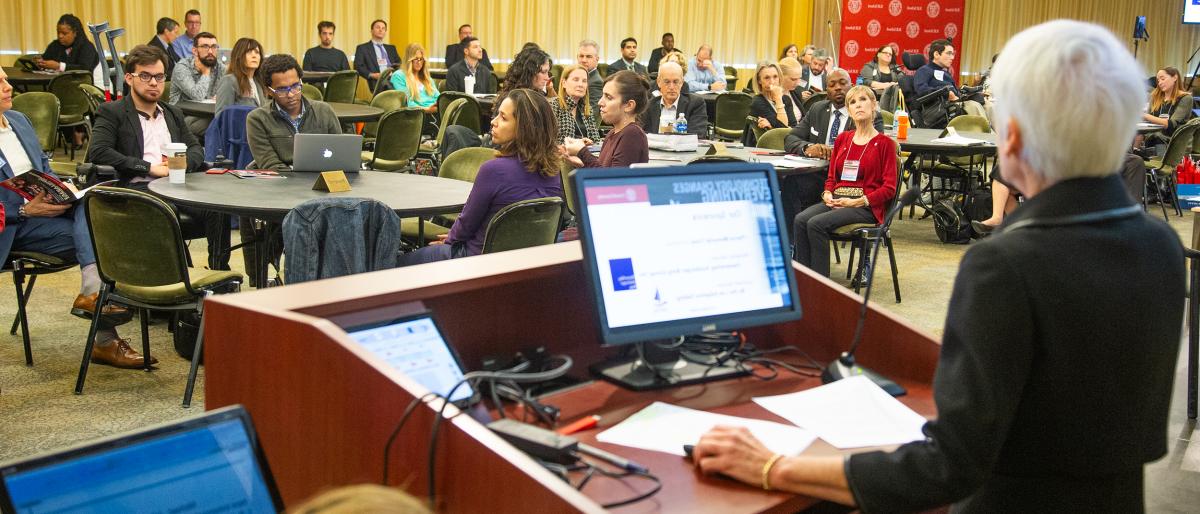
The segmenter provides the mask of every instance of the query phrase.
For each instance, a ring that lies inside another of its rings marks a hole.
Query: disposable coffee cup
[[[468,94],[474,94],[474,90],[476,79],[473,75],[468,75],[464,77],[464,92]]]
[[[182,143],[170,143],[166,145],[165,151],[167,158],[168,173],[169,183],[176,184],[185,184],[186,176],[187,158],[186,154],[187,150],[187,146]]]

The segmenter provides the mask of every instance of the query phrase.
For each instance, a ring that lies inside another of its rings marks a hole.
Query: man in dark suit
[[[357,46],[354,61],[355,70],[368,81],[369,88],[373,91],[382,71],[388,68],[395,68],[401,65],[401,59],[395,46],[384,42],[387,35],[388,27],[387,22],[381,19],[373,20],[371,25],[372,39]],[[385,89],[390,89],[389,85],[385,85]]]
[[[675,62],[667,62],[659,69],[656,81],[661,97],[652,99],[642,117],[643,130],[648,133],[660,133],[662,125],[674,124],[679,114],[683,114],[687,122],[687,132],[702,138],[708,138],[709,123],[705,101],[685,93],[681,93],[684,84],[682,68]]]
[[[797,127],[791,130],[785,139],[785,149],[788,153],[829,160],[834,140],[842,132],[855,130],[845,106],[845,95],[850,86],[848,73],[842,69],[836,69],[826,74],[827,98],[812,105]],[[820,201],[826,177],[824,172],[791,174],[781,181],[781,189],[784,208],[786,219],[793,219],[795,214]],[[877,131],[883,132],[883,120],[881,114],[877,113],[874,124]]]
[[[615,73],[616,71],[625,70],[632,71],[645,78],[649,79],[649,73],[646,67],[636,61],[638,53],[638,44],[636,38],[628,37],[621,41],[621,48],[622,58],[610,64],[608,73]]]
[[[661,46],[652,50],[647,67],[648,73],[656,73],[659,68],[659,62],[663,56],[675,50],[674,37],[672,33],[666,33],[662,35]]]
[[[953,503],[953,513],[1021,512],[1139,513],[1145,511],[1144,466],[1166,454],[1169,411],[1184,312],[1185,272],[1183,248],[1174,229],[1144,213],[1125,190],[1117,173],[1136,128],[1125,121],[1138,117],[1146,97],[1136,60],[1105,27],[1060,19],[1031,28],[1010,38],[996,63],[992,92],[1006,102],[997,105],[997,157],[1003,177],[1027,198],[988,239],[972,244],[962,259],[950,301],[933,388],[938,419],[924,424],[922,438],[894,449],[843,456],[775,457],[744,429],[718,429],[700,438],[692,457],[706,473],[718,473],[764,487],[803,493],[855,506],[863,512],[923,512]],[[1045,83],[1027,79],[1051,74],[1074,77],[1071,96],[1044,93]],[[1056,132],[1059,123],[1047,111],[1071,121],[1070,132]]]
[[[82,208],[51,202],[43,192],[27,200],[17,193],[6,188],[0,188],[0,202],[2,206],[3,228],[0,232],[0,262],[9,262],[10,252],[17,250],[42,253],[66,259],[74,258],[81,268],[81,289],[71,308],[71,314],[89,319],[93,316],[101,283],[96,265],[91,238]],[[12,110],[12,88],[7,81],[7,74],[0,69],[0,181],[34,170],[53,175],[47,156],[43,152],[31,122],[24,114]],[[113,327],[132,320],[132,313],[127,309],[111,305],[103,309],[92,355],[93,361],[121,367],[142,367],[143,357],[130,347],[127,340],[120,339]]]
[[[156,48],[142,45],[133,48],[127,56],[126,82],[131,84],[131,94],[119,101],[102,104],[98,112],[88,159],[94,164],[111,166],[118,172],[118,186],[147,191],[149,182],[157,178],[168,176],[169,171],[166,161],[167,144],[177,141],[186,145],[186,172],[203,172],[204,150],[190,130],[180,109],[161,100],[165,71],[166,53]],[[225,216],[212,212],[176,205],[176,210],[205,223],[210,268],[228,270],[230,228]]]
[[[473,27],[467,23],[458,28],[458,42],[447,46],[445,52],[445,67],[448,69],[464,59],[464,55],[463,40],[468,37],[473,37]],[[490,70],[494,69],[492,64],[488,56],[486,49],[481,49],[482,56],[480,62]]]
[[[178,22],[168,17],[163,17],[158,20],[156,26],[156,36],[149,41],[147,45],[159,48],[167,55],[168,59],[166,67],[166,74],[169,80],[173,75],[173,70],[179,58],[171,48],[172,44],[178,36]]]
[[[478,94],[489,94],[497,92],[491,85],[491,73],[489,68],[482,65],[482,47],[476,38],[469,36],[463,40],[463,49],[464,59],[458,62],[447,70],[447,75],[443,91],[454,91]],[[474,84],[470,91],[466,91],[466,83],[469,77],[474,80]]]

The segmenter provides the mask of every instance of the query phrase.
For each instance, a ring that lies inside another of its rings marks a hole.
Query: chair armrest
[[[82,185],[89,186],[96,184],[100,182],[114,180],[118,179],[118,175],[114,167],[107,165],[100,165],[86,162],[78,164],[77,173]]]
[[[947,97],[951,86],[943,86],[943,87],[928,93],[913,100],[913,103],[919,106],[927,104],[941,97]]]

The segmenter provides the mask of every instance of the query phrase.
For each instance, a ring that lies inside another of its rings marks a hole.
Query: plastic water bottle
[[[684,114],[680,113],[677,117],[675,122],[674,129],[677,134],[686,134],[688,131],[688,127],[687,120]]]

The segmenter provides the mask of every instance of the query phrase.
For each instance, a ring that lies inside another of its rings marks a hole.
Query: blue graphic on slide
[[[610,259],[609,262],[614,291],[635,290],[637,287],[631,258],[620,258],[618,259]]]

